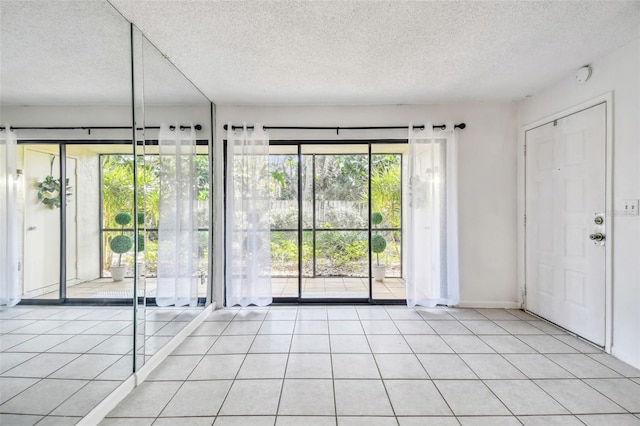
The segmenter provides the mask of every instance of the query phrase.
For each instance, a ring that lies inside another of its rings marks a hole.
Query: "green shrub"
[[[113,252],[120,255],[125,253],[132,249],[133,245],[133,241],[129,236],[125,235],[117,235],[111,239],[110,243],[110,247]]]
[[[132,218],[132,217],[129,213],[125,212],[120,212],[122,213],[119,213],[115,216],[114,221],[119,225],[123,227],[127,225],[131,222]]]

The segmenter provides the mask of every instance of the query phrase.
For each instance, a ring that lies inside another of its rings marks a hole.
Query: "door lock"
[[[596,241],[596,242],[600,242],[605,240],[605,235],[601,233],[597,232],[599,233],[594,233],[589,235],[590,239]]]
[[[604,219],[600,216],[596,216],[594,219],[595,224],[600,225],[602,225],[604,223]]]

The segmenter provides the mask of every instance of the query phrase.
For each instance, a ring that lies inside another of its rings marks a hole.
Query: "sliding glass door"
[[[299,293],[300,260],[299,251],[299,216],[300,212],[299,179],[298,146],[281,145],[279,146],[270,146],[269,157],[271,232],[271,253],[272,287],[274,297],[297,298]]]
[[[368,178],[369,172],[368,145],[333,145],[315,144],[302,146],[303,167],[302,172],[303,182],[307,182],[303,194],[303,216],[312,219],[305,221],[304,232],[309,234],[311,242],[311,267],[303,273],[301,298],[318,298],[341,299],[346,298],[369,299],[369,238],[368,234],[369,198]]]
[[[404,142],[383,144],[367,141],[355,143],[310,143],[277,141],[270,146],[269,172],[270,182],[272,289],[275,300],[326,301],[354,301],[401,300],[406,297],[402,270],[402,158],[407,146]],[[370,273],[379,265],[384,266],[382,274],[375,277]]]
[[[92,299],[106,302],[132,300],[134,288],[134,265],[146,264],[146,292],[137,292],[154,299],[156,287],[160,185],[158,178],[158,162],[157,147],[147,147],[144,165],[139,168],[138,182],[144,184],[146,193],[138,198],[138,230],[134,229],[134,158],[130,141],[113,141],[80,142],[18,143],[18,165],[22,173],[19,184],[21,230],[19,252],[21,267],[22,298],[37,300]],[[196,203],[198,227],[198,297],[203,299],[207,297],[209,254],[209,167],[208,146],[204,143],[198,143],[196,160],[198,197]],[[138,252],[134,251],[134,238],[137,238]],[[64,169],[65,183],[61,186],[61,176]],[[60,164],[60,158],[64,158],[64,168]]]

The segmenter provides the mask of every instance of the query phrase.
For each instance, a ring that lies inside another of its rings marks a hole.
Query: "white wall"
[[[572,74],[520,104],[518,113],[519,128],[523,126],[582,103],[607,92],[613,91],[613,204],[614,208],[613,227],[613,321],[612,354],[635,366],[640,368],[640,217],[619,215],[624,199],[640,199],[640,41],[636,40],[591,64],[593,71],[591,79],[582,85],[577,85]]]
[[[222,141],[225,137],[224,124],[230,122],[237,124],[259,122],[268,126],[371,126],[422,124],[429,121],[435,124],[448,121],[467,123],[467,128],[459,133],[460,240],[461,294],[461,305],[476,306],[517,306],[516,263],[516,170],[517,108],[515,104],[476,103],[471,104],[378,106],[294,106],[290,107],[248,106],[217,106],[216,119],[217,126],[216,151],[218,170],[222,170]],[[365,131],[342,131],[338,137],[335,131],[310,131],[270,130],[270,139],[279,139],[407,138],[406,131],[385,130]]]

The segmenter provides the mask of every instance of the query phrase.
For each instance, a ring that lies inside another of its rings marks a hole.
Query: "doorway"
[[[525,189],[526,193],[525,222],[525,301],[526,309],[600,346],[604,346],[607,309],[607,246],[610,242],[610,212],[607,205],[607,119],[606,102],[576,111],[526,131],[525,136]]]
[[[60,212],[59,207],[60,191],[56,184],[59,180],[60,160],[59,149],[57,145],[25,146],[22,155],[23,185],[20,191],[23,220],[22,249],[20,253],[22,268],[21,280],[22,284],[22,297],[41,297],[58,298],[60,278],[59,268],[60,256],[58,249],[60,245]]]
[[[406,296],[402,264],[402,164],[407,146],[406,141],[348,141],[307,141],[303,142],[271,141],[269,154],[272,286],[274,301],[344,302],[404,302]],[[371,272],[378,264],[385,266],[384,275],[377,281]]]

